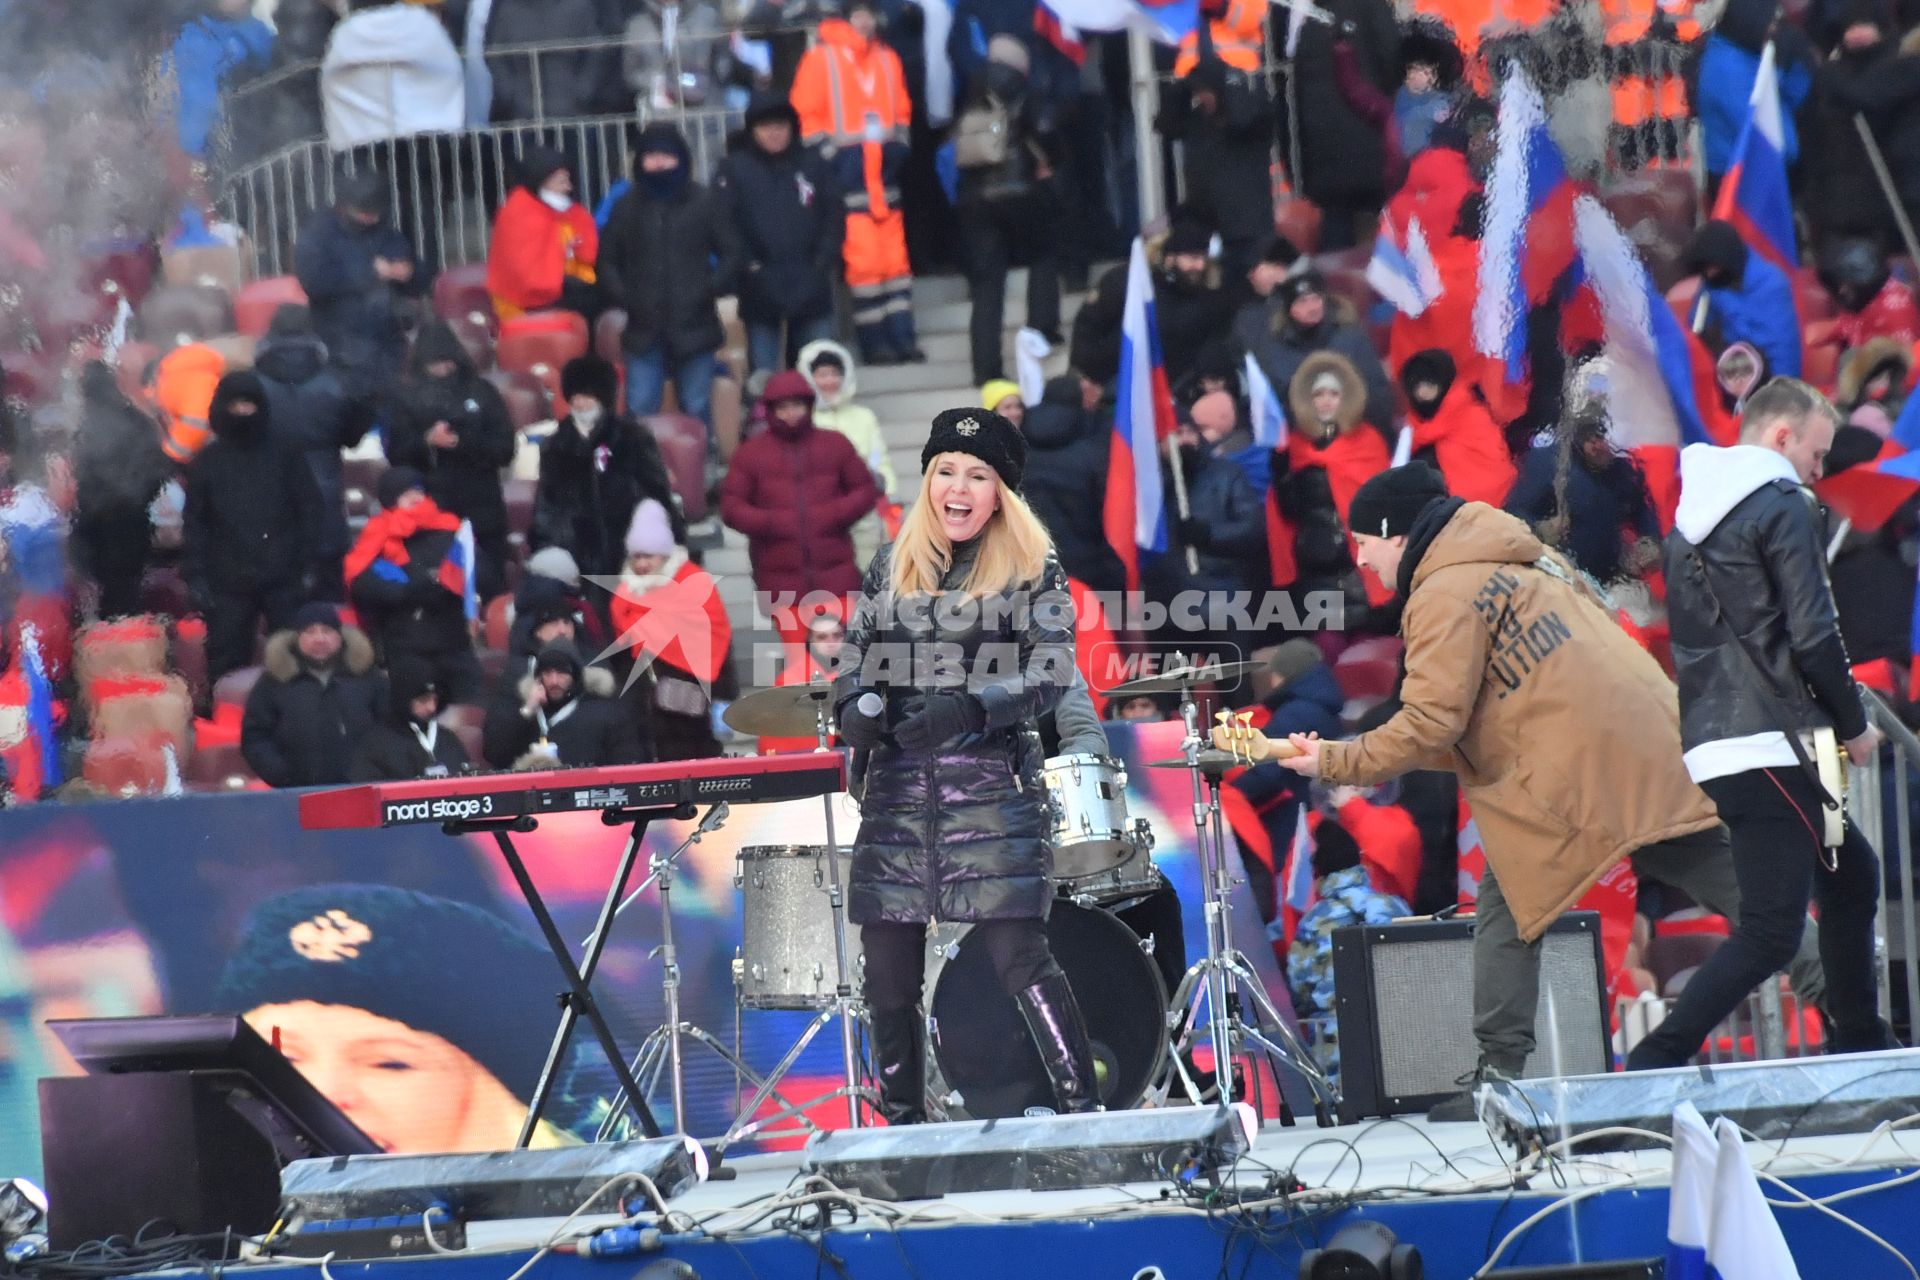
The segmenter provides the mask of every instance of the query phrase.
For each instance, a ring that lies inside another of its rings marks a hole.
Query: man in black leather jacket
[[[1818,390],[1784,377],[1757,390],[1746,405],[1738,447],[1692,445],[1682,455],[1682,496],[1665,553],[1685,765],[1730,828],[1741,897],[1741,916],[1732,936],[1691,979],[1672,1014],[1628,1056],[1629,1070],[1687,1062],[1710,1029],[1789,960],[1801,937],[1809,896],[1820,905],[1820,954],[1826,977],[1827,1045],[1833,1053],[1894,1047],[1877,1007],[1872,925],[1878,898],[1878,856],[1850,823],[1838,848],[1822,847],[1823,798],[1785,734],[1833,728],[1853,765],[1872,765],[1882,737],[1869,723],[1839,632],[1826,567],[1822,522],[1807,486],[1819,478],[1837,425],[1837,412]]]

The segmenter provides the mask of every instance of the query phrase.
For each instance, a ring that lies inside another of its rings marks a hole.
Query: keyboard
[[[846,789],[846,758],[840,751],[807,751],[748,757],[735,756],[595,768],[495,773],[377,783],[309,793],[300,796],[299,819],[304,829],[363,829],[418,824],[440,824],[534,817],[576,811],[671,807],[684,803],[763,803],[809,798]]]

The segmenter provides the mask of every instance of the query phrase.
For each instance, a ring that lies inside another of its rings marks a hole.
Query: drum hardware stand
[[[600,817],[606,826],[628,825],[629,833],[594,930],[578,966],[510,837],[531,832],[538,826],[532,817],[445,823],[443,829],[448,835],[491,834],[567,982],[568,990],[561,995],[562,1016],[541,1071],[515,1146],[526,1149],[535,1134],[556,1080],[558,1068],[580,1018],[586,1019],[614,1071],[618,1085],[633,1104],[645,1136],[658,1137],[663,1135],[590,987],[649,822],[656,816],[692,817],[692,806],[678,804],[664,807],[605,810]]]
[[[1321,1127],[1331,1127],[1336,1094],[1303,1045],[1278,1013],[1247,958],[1232,944],[1227,913],[1232,880],[1227,870],[1225,833],[1220,802],[1221,774],[1203,770],[1199,757],[1205,740],[1191,682],[1181,689],[1180,713],[1186,730],[1182,742],[1192,786],[1192,807],[1203,891],[1203,912],[1206,928],[1206,954],[1189,968],[1169,1003],[1168,1026],[1173,1035],[1173,1071],[1196,1102],[1199,1092],[1180,1055],[1196,1036],[1199,1003],[1207,1004],[1208,1025],[1204,1033],[1213,1049],[1218,1099],[1223,1104],[1233,1101],[1233,1045],[1255,1046],[1275,1064],[1283,1063],[1301,1074],[1313,1094],[1316,1119]],[[1241,997],[1251,1000],[1255,1016],[1251,1024],[1242,1014]],[[1282,1094],[1282,1123],[1291,1123],[1291,1114]]]

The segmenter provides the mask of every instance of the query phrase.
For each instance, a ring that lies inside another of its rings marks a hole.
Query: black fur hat
[[[938,454],[950,452],[964,453],[978,458],[993,468],[1007,487],[1017,491],[1021,485],[1027,453],[1027,443],[1020,430],[1004,417],[989,410],[969,407],[945,410],[934,418],[929,439],[922,452],[923,471]]]

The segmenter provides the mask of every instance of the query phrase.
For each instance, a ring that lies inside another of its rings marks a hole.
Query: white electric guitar
[[[1834,808],[1822,807],[1823,822],[1822,843],[1825,848],[1837,848],[1844,839],[1845,810],[1850,778],[1850,760],[1834,729],[1830,726],[1813,729],[1802,734],[1802,743],[1817,770],[1821,784],[1827,794],[1840,803]]]

